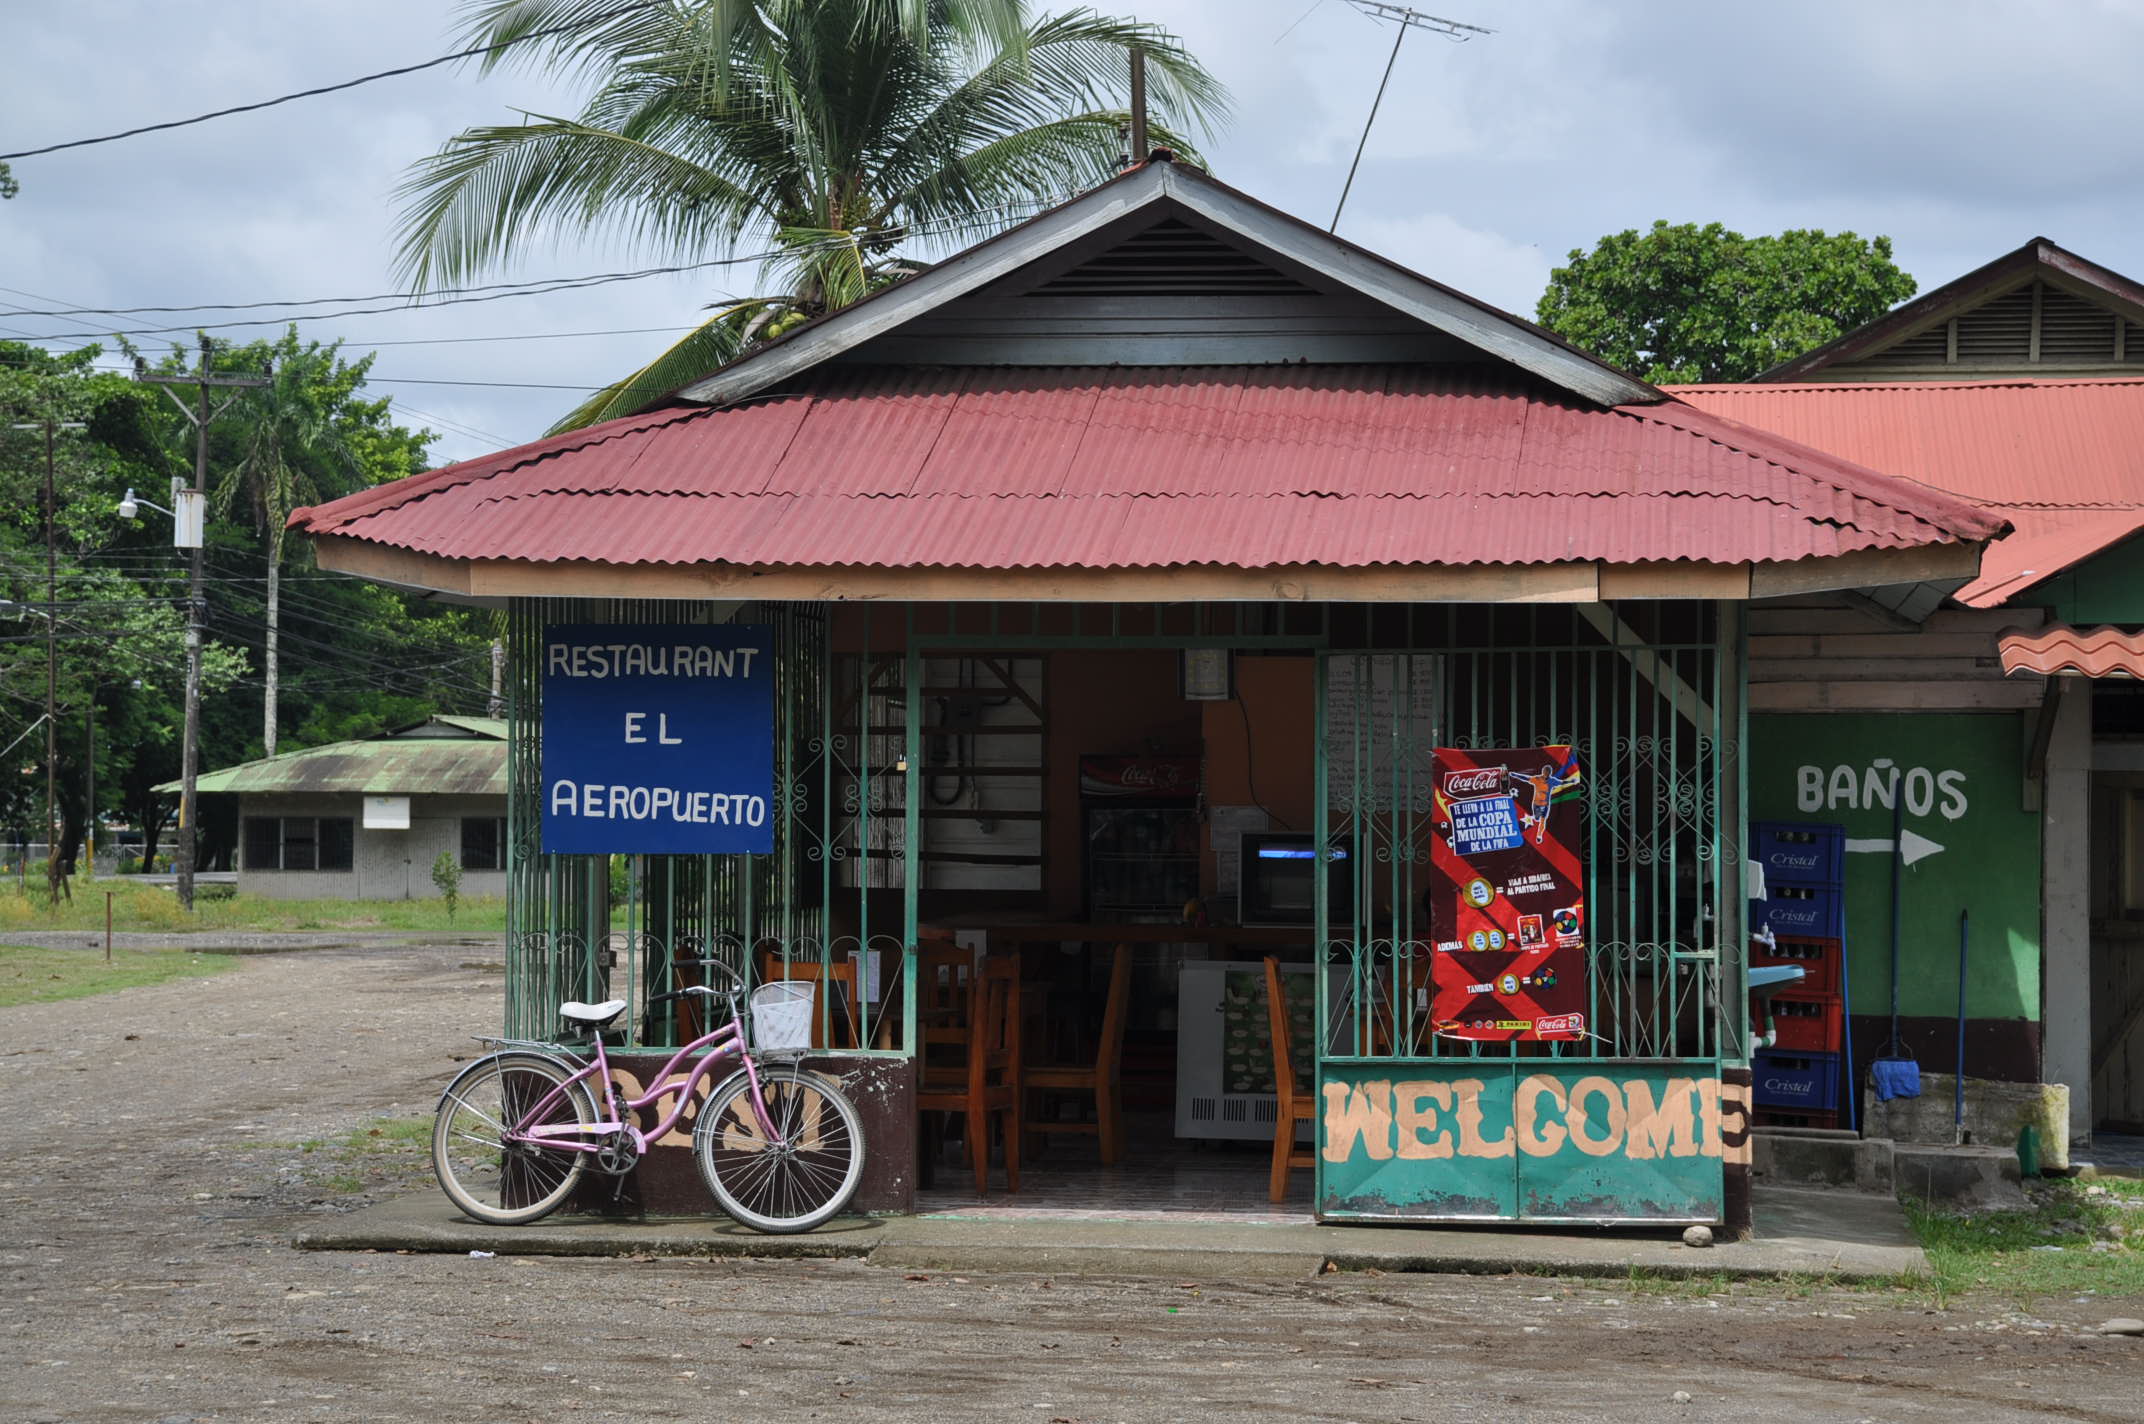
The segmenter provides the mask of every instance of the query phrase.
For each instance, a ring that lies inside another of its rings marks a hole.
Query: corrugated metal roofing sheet
[[[2010,632],[2002,636],[2000,647],[2002,665],[2006,675],[2022,671],[2043,675],[2077,673],[2096,678],[2117,675],[2144,677],[2144,634],[2131,634],[2112,627],[2079,629],[2066,624],[2055,624],[2039,630]]]
[[[196,789],[202,793],[353,793],[375,795],[506,795],[508,743],[488,737],[434,737],[390,737],[334,743],[232,766],[198,776]],[[169,793],[179,790],[178,782],[155,788]]]
[[[1569,560],[1761,562],[1988,537],[2002,523],[1960,501],[1674,401],[1604,411],[1523,377],[1476,368],[1312,367],[820,370],[807,389],[720,409],[633,418],[479,459],[293,515],[293,526],[452,558],[799,567],[1101,567],[1543,563]]]
[[[1675,387],[1673,395],[1709,411],[1974,500],[2004,507],[2124,507],[2144,505],[2144,378],[2056,381],[1828,383]]]
[[[1852,460],[1967,497],[2013,522],[2014,530],[1987,550],[1980,576],[1955,596],[1970,607],[1996,606],[2044,579],[2144,529],[2144,379],[2115,378],[2044,381],[1823,383],[1677,387],[1673,394],[1716,414],[1770,430]]]

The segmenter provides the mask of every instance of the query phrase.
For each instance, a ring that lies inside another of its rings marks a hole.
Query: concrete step
[[[1758,1180],[1782,1186],[1811,1185],[1843,1187],[1915,1197],[1937,1202],[1987,1207],[2024,1205],[2016,1152],[2002,1147],[1894,1142],[1883,1138],[1862,1138],[1841,1129],[1761,1128],[1752,1132],[1752,1173]]]

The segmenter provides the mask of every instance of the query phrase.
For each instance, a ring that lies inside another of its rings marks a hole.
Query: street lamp
[[[141,498],[130,487],[116,507],[120,517],[135,520],[144,505],[172,517],[174,547],[190,549],[190,582],[187,617],[182,758],[182,785],[176,861],[176,891],[182,907],[192,910],[196,861],[196,830],[200,681],[204,603],[202,546],[205,518],[205,495],[199,488],[186,488],[176,476],[172,481],[170,509]]]

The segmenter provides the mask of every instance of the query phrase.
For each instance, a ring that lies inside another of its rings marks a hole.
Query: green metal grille
[[[1742,932],[1739,761],[1741,671],[1733,612],[1695,603],[1528,609],[1412,609],[1368,649],[1329,652],[1319,660],[1320,840],[1347,848],[1354,878],[1351,914],[1332,918],[1321,884],[1319,915],[1330,971],[1322,979],[1328,1057],[1424,1060],[1550,1056],[1573,1059],[1672,1059],[1716,1063],[1744,1056],[1739,937]],[[1442,1038],[1429,1031],[1431,936],[1424,895],[1431,883],[1432,750],[1574,745],[1583,765],[1590,1040],[1571,1044],[1487,1044]]]

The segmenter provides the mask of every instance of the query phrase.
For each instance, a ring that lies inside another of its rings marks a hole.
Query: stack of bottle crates
[[[1773,943],[1751,942],[1750,966],[1791,964],[1804,970],[1801,981],[1756,1003],[1753,1032],[1763,1034],[1768,1021],[1775,1040],[1753,1054],[1754,1102],[1759,1125],[1834,1127],[1844,1125],[1840,1110],[1845,1023],[1843,1009],[1844,833],[1838,825],[1771,822],[1751,825],[1751,856],[1763,866],[1766,896],[1750,903],[1750,929],[1758,935],[1769,928]]]

